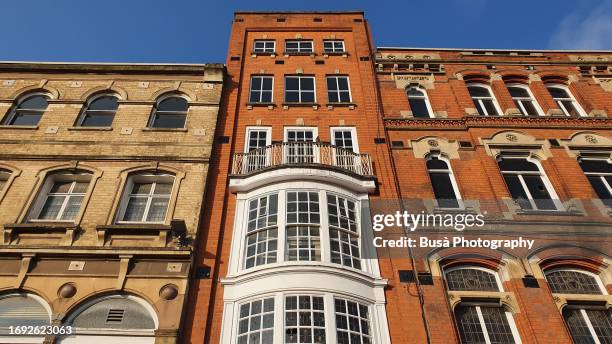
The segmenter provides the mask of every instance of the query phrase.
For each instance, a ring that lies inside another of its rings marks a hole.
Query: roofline
[[[532,52],[555,53],[612,53],[612,50],[557,50],[535,49],[497,49],[475,48],[474,49],[468,48],[438,48],[416,47],[396,47],[383,46],[379,47],[376,47],[376,50],[395,50],[410,51],[417,50],[440,51],[504,51],[527,52]]]
[[[102,62],[47,62],[25,61],[0,61],[0,71],[36,71],[59,72],[81,72],[90,71],[105,73],[113,72],[122,73],[149,73],[153,74],[158,73],[197,74],[201,73],[206,69],[220,69],[225,70],[225,65],[221,63],[191,64],[185,63],[116,63],[112,62],[108,63]]]
[[[362,10],[357,10],[353,11],[235,11],[233,15],[240,14],[359,14],[364,15],[365,12]]]

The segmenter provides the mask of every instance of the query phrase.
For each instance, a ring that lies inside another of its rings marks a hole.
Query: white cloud
[[[550,39],[549,44],[550,49],[602,50],[608,50],[612,49],[612,0],[603,0],[602,3],[588,11],[581,13],[573,13],[564,18],[557,30]]]

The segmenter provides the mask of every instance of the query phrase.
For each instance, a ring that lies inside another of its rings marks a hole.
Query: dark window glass
[[[188,104],[187,100],[181,97],[173,96],[174,97],[169,97],[159,102],[156,107],[151,124],[151,127],[158,128],[184,128],[188,109]]]
[[[314,81],[314,77],[308,77],[292,76],[285,78],[285,102],[291,103],[292,102],[313,103],[315,100]]]
[[[254,103],[268,103],[272,102],[273,82],[273,78],[268,76],[253,76],[251,79],[251,87],[249,99],[249,102]]]
[[[530,171],[539,172],[537,165],[525,159],[508,159],[504,158],[499,161],[499,166],[502,171]]]
[[[555,98],[571,98],[567,92],[564,89],[556,87],[548,87],[548,90],[552,97]]]
[[[461,343],[468,344],[477,344],[486,343],[484,333],[478,316],[476,307],[458,306],[455,309],[455,319],[460,333]]]
[[[88,127],[108,127],[112,124],[116,111],[118,107],[117,98],[113,96],[103,96],[97,98],[90,102],[83,115],[83,117],[80,125]]]
[[[540,175],[525,175],[523,177],[529,191],[536,204],[538,209],[549,210],[553,210],[557,208],[551,197]]]
[[[585,311],[598,338],[601,344],[612,344],[612,313],[609,308],[608,310],[586,310]]]
[[[342,76],[335,76],[333,77],[327,77],[328,99],[330,103],[336,103],[343,102],[347,103],[351,101],[349,86],[348,77]]]
[[[515,342],[514,337],[505,312],[503,308],[499,307],[480,307],[485,324],[490,342],[497,344],[514,344]]]
[[[483,103],[488,115],[499,115],[499,114],[496,107],[495,106],[493,100],[482,100],[482,104]],[[481,108],[480,105],[478,106],[479,110],[479,114],[482,109],[480,109]]]
[[[447,173],[442,173],[430,172],[430,177],[435,196],[439,207],[446,208],[457,208],[459,205],[451,182],[450,177]]]
[[[573,340],[575,344],[596,344],[592,337],[586,322],[582,314],[580,309],[571,309],[565,308],[563,311],[563,316],[568,327]]]
[[[522,209],[532,209],[531,203],[529,202],[528,197],[519,179],[519,175],[504,175],[504,179],[513,199],[517,202]]]
[[[612,207],[612,164],[608,163],[608,161],[603,159],[581,159],[579,163],[590,183],[600,199],[608,206]]]
[[[409,103],[413,116],[417,118],[428,118],[430,117],[428,107],[427,109],[426,101],[423,99],[409,99]]]
[[[525,109],[526,113],[522,113],[529,116],[538,116],[538,113],[532,101],[522,101],[522,103]]]
[[[38,124],[43,114],[46,110],[48,106],[48,96],[44,95],[33,95],[22,100],[8,116],[6,116],[2,123],[6,125],[17,125],[34,126]]]
[[[508,91],[509,91],[512,97],[525,98],[531,98],[531,97],[528,91],[525,89],[521,87],[508,87]]]
[[[164,111],[183,112],[187,111],[188,107],[187,100],[181,97],[169,97],[160,102],[157,107],[157,111]]]
[[[438,157],[431,157],[431,158],[427,160],[427,168],[431,170],[432,169],[448,169],[448,166],[446,162],[437,158]]]
[[[490,93],[489,92],[486,88],[482,87],[474,86],[468,87],[468,89],[471,96],[474,97],[490,97]]]

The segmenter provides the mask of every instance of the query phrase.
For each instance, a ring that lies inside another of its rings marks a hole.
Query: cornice
[[[612,119],[608,118],[548,117],[493,117],[473,116],[453,119],[446,118],[442,119],[425,119],[403,118],[387,118],[384,120],[386,128],[390,130],[419,129],[446,129],[493,128],[499,127],[506,128],[511,127],[530,128],[552,128],[571,129],[582,128],[605,129],[612,129]]]

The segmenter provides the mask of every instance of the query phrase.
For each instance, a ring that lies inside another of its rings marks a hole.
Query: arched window
[[[571,94],[566,86],[562,85],[546,85],[547,88],[550,94],[560,108],[566,116],[586,116],[586,114],[582,108]]]
[[[580,300],[571,300],[567,297],[568,303],[563,309],[562,314],[571,335],[575,343],[593,343],[597,344],[610,343],[612,340],[612,312],[606,308],[606,302],[604,298],[598,303],[594,296],[591,296],[592,300],[589,302],[583,302]],[[607,295],[607,291],[599,277],[593,273],[582,270],[565,268],[561,269],[555,269],[544,272],[547,281],[552,293],[563,294],[598,295]]]
[[[605,294],[605,289],[597,276],[591,273],[584,271],[572,269],[557,269],[545,272],[546,279],[553,293],[570,294],[587,294],[600,295]]]
[[[12,293],[0,296],[0,328],[4,330],[0,334],[0,342],[5,343],[26,343],[26,341],[20,341],[24,336],[8,336],[10,326],[11,327],[26,326],[35,327],[51,325],[51,318],[50,309],[43,299],[35,295],[23,293]],[[27,343],[43,343],[44,336],[29,336]]]
[[[443,270],[448,290],[452,292],[470,292],[465,299],[461,296],[461,302],[455,306],[454,313],[455,320],[460,334],[461,343],[516,343],[519,336],[511,312],[494,298],[503,294],[490,294],[503,292],[503,288],[497,272],[476,266],[461,266]],[[479,298],[475,292],[483,292],[485,297]]]
[[[360,250],[358,220],[358,206],[356,200],[335,193],[309,189],[290,189],[257,196],[247,201],[248,215],[246,228],[245,253],[243,263],[245,269],[278,262],[322,261],[326,263],[338,264],[356,269],[362,270]],[[322,255],[325,251],[329,255]]]
[[[90,127],[110,127],[112,123],[118,107],[118,97],[112,94],[99,94],[89,99],[83,109],[78,121],[77,126]]]
[[[186,118],[188,111],[188,101],[184,97],[177,95],[168,95],[160,98],[154,108],[150,120],[149,127],[154,128],[163,128],[174,129],[185,128]]]
[[[37,126],[43,114],[46,110],[48,106],[49,95],[44,93],[32,93],[20,98],[9,112],[2,122],[3,125]]]
[[[448,161],[439,155],[433,154],[427,158],[427,167],[429,175],[438,207],[443,208],[458,208],[462,207],[461,197],[453,174]]]
[[[459,267],[445,270],[445,279],[449,290],[454,291],[488,291],[499,292],[503,291],[501,283],[496,272],[486,269],[478,267]]]
[[[523,157],[511,157],[503,157],[498,160],[498,164],[512,198],[517,202],[522,209],[529,210],[559,210],[561,206],[552,187],[545,174],[541,171],[539,166],[529,158]]]
[[[154,332],[157,327],[157,317],[152,307],[145,301],[136,297],[125,295],[112,295],[96,299],[81,306],[68,318],[65,324],[73,327],[73,335],[62,338],[60,344],[73,344],[94,341],[96,337],[104,336],[105,343],[155,343]]]
[[[542,115],[542,112],[534,98],[530,90],[527,86],[520,84],[511,84],[507,85],[509,93],[510,93],[515,104],[522,114],[526,116],[538,116]]]
[[[433,112],[426,93],[425,90],[419,88],[415,86],[412,86],[407,89],[408,100],[413,117],[418,118],[429,118],[433,117]]]
[[[484,85],[478,84],[468,84],[468,90],[477,109],[480,115],[485,116],[499,116],[501,113],[501,111],[498,104],[489,87]]]
[[[612,165],[608,159],[600,158],[580,158],[579,163],[582,169],[596,193],[605,205],[612,207]]]
[[[175,176],[170,174],[145,172],[130,175],[125,186],[117,222],[122,223],[164,223],[166,219]]]
[[[11,175],[11,171],[9,170],[4,169],[0,168],[0,193],[3,191],[6,186],[6,184],[8,181]]]
[[[82,202],[84,198],[92,178],[92,173],[85,171],[80,171],[76,172],[68,171],[62,171],[48,175],[45,180],[41,188],[29,214],[29,221],[67,221],[71,222],[75,220],[80,211]]]

